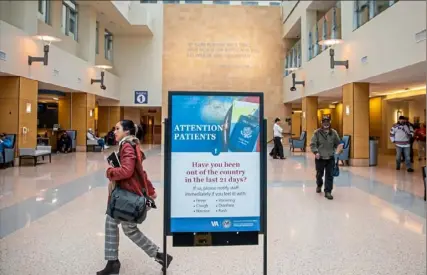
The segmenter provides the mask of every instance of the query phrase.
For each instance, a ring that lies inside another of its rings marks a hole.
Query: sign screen
[[[205,95],[201,93],[194,92],[182,94],[170,94],[170,123],[171,173],[170,177],[171,215],[170,226],[171,232],[221,232],[260,231],[261,158],[260,153],[261,122],[263,121],[261,94],[239,93],[222,93]]]

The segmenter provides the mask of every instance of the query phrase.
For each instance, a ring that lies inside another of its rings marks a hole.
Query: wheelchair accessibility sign
[[[148,102],[148,91],[135,91],[135,95],[134,102],[136,104],[147,104]]]

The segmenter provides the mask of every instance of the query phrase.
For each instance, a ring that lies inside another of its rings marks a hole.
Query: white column
[[[92,64],[95,64],[96,56],[96,12],[89,6],[80,6],[79,14],[78,33],[79,41],[78,52],[78,56]],[[101,54],[103,47],[103,41],[99,44]],[[101,31],[104,32],[103,28]]]

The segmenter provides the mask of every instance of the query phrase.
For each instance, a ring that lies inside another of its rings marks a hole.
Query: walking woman
[[[147,178],[142,166],[143,156],[139,146],[139,140],[135,137],[136,131],[135,124],[129,120],[122,120],[116,124],[114,133],[116,141],[119,143],[119,151],[120,167],[115,168],[111,167],[107,169],[106,176],[110,180],[109,189],[109,197],[116,183],[122,189],[143,196],[143,188],[145,188],[147,195],[154,199],[157,197],[155,190],[151,183]],[[164,254],[159,252],[159,247],[144,235],[137,227],[137,223],[119,221],[106,214],[105,229],[105,260],[108,261],[105,268],[97,273],[97,275],[106,275],[119,274],[121,265],[118,257],[119,235],[119,230],[118,225],[121,223],[124,234],[128,237],[148,255],[164,267]],[[167,255],[167,266],[172,260],[172,256]]]

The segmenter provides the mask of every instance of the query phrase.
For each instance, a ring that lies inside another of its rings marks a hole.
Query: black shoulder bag
[[[130,222],[140,224],[145,220],[147,216],[147,212],[149,208],[157,208],[153,199],[148,196],[144,187],[142,189],[143,196],[130,192],[119,187],[117,183],[111,195],[110,201],[109,201],[106,214],[111,217],[120,221]],[[140,182],[144,182],[144,179],[138,175]],[[138,158],[136,158],[136,162],[138,163]]]

